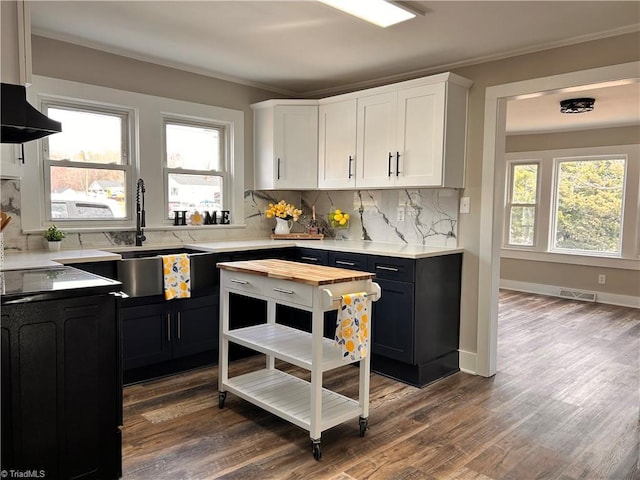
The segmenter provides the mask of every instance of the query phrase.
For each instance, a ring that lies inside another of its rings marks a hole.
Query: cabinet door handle
[[[170,341],[171,341],[171,316],[169,313],[166,315],[167,329],[167,340]]]
[[[382,270],[390,271],[394,272],[398,272],[399,270],[398,268],[379,265],[375,268]]]
[[[278,156],[277,161],[277,178],[279,181],[280,177],[280,172],[281,160]]]
[[[293,295],[295,291],[283,289],[278,287],[274,287],[273,290],[273,291],[286,294]]]
[[[318,261],[318,258],[316,257],[300,256],[301,260],[304,260],[316,262]]]
[[[400,172],[399,167],[400,152],[396,152],[396,177],[398,177]]]
[[[350,155],[349,154],[348,167],[348,177],[349,179],[353,177],[352,168],[352,163],[354,160],[354,158]]]
[[[178,312],[177,315],[177,339],[180,340],[181,336],[181,312]]]
[[[355,263],[353,262],[338,260],[336,260],[335,263],[337,264],[351,266],[355,266]]]
[[[391,166],[392,156],[393,156],[391,152],[389,152],[388,161],[388,177],[391,177],[392,173]]]
[[[235,279],[231,279],[230,282],[233,283],[244,285],[250,284],[248,283],[250,282],[243,280]]]

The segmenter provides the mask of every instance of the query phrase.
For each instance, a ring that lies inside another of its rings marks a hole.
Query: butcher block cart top
[[[368,423],[370,362],[370,353],[359,361],[359,393],[357,401],[322,387],[323,372],[356,362],[345,358],[333,340],[323,337],[324,311],[339,309],[344,295],[365,291],[367,308],[371,313],[371,302],[380,298],[380,286],[371,280],[376,276],[372,273],[272,259],[219,263],[221,296],[220,314],[219,405],[222,409],[228,391],[310,432],[313,457],[319,460],[321,456],[320,444],[321,432],[353,418],[359,417],[360,435],[364,436]],[[229,297],[231,293],[264,300],[267,304],[267,317],[265,322],[252,326],[234,329],[229,329]],[[228,359],[229,341],[266,354],[266,365],[264,369],[229,378],[228,373]],[[276,312],[277,303],[312,312],[311,334],[277,323]],[[275,369],[275,358],[311,371],[311,382]],[[369,341],[371,332],[369,327],[367,333]]]

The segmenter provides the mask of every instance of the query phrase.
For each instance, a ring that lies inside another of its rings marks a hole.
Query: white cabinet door
[[[1,149],[0,152],[0,178],[21,178],[23,171],[21,156],[22,155],[20,145],[8,144],[0,144]]]
[[[275,106],[275,128],[274,147],[276,160],[275,171],[276,176],[275,183],[275,188],[282,189],[291,188],[298,189],[317,188],[317,162],[318,108],[314,106]]]
[[[318,116],[318,107],[307,105],[277,105],[264,108],[259,108],[254,111],[254,169],[256,189],[310,189],[317,188]]]
[[[392,173],[396,186],[440,186],[443,182],[445,98],[445,83],[440,83],[411,88],[398,91],[398,111],[396,155],[392,167]]]
[[[319,110],[319,138],[318,161],[318,188],[355,188],[355,182],[357,166],[356,157],[356,123],[357,103],[355,99],[335,103],[320,105]]]
[[[356,154],[357,162],[357,171],[356,184],[358,188],[380,188],[393,186],[395,181],[391,170],[395,160],[396,150],[397,92],[391,92],[358,98],[357,127],[357,150]]]

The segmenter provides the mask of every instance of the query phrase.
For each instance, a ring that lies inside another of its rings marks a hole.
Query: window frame
[[[186,116],[179,116],[166,114],[162,116],[162,149],[163,171],[163,192],[164,200],[163,215],[165,224],[173,224],[173,219],[169,217],[169,174],[196,175],[205,175],[222,177],[222,209],[229,210],[231,202],[230,195],[230,177],[229,173],[231,160],[229,146],[231,143],[231,134],[229,126],[227,124],[212,119],[208,120]],[[172,124],[193,127],[200,127],[212,129],[217,129],[219,133],[220,162],[223,166],[225,170],[202,170],[186,169],[179,167],[168,167],[166,128],[168,124]]]
[[[40,103],[43,113],[47,114],[49,108],[55,108],[81,112],[95,113],[120,117],[121,121],[121,146],[122,164],[110,164],[87,162],[78,162],[67,159],[63,160],[50,160],[49,155],[49,137],[44,137],[40,143],[40,153],[42,160],[42,175],[44,188],[43,197],[43,223],[45,227],[54,223],[63,224],[67,228],[95,227],[96,223],[108,222],[109,226],[118,227],[127,225],[133,220],[133,200],[132,202],[134,169],[132,158],[134,151],[132,141],[134,137],[133,122],[133,110],[108,104],[67,98],[63,99],[43,95]],[[124,185],[126,204],[124,217],[99,217],[83,219],[76,219],[52,218],[51,211],[51,180],[50,171],[53,166],[60,167],[116,171],[124,172],[125,181]]]
[[[504,258],[555,263],[568,263],[579,265],[638,270],[640,255],[640,143],[625,143],[621,144],[571,147],[547,149],[543,148],[506,152],[503,157],[502,170],[504,177],[504,207],[506,203],[507,180],[508,170],[507,162],[539,159],[541,163],[539,176],[540,186],[538,229],[538,243],[536,248],[523,248],[502,244],[500,255]],[[552,197],[555,189],[554,166],[554,158],[577,158],[575,157],[627,158],[623,207],[623,216],[624,228],[621,234],[622,243],[621,254],[617,256],[595,254],[590,252],[555,251],[550,248],[552,218]],[[503,215],[502,228],[506,228],[507,217]]]
[[[623,243],[625,224],[625,213],[627,190],[629,160],[628,155],[621,153],[611,153],[613,154],[578,156],[559,156],[553,158],[553,178],[551,194],[550,211],[548,252],[552,253],[610,258],[623,258]],[[622,182],[622,197],[619,221],[620,225],[616,252],[604,252],[556,247],[557,221],[557,209],[559,198],[560,176],[560,165],[564,163],[590,161],[602,161],[605,160],[624,160],[624,172]]]
[[[27,90],[27,100],[42,112],[42,100],[81,102],[87,105],[105,105],[130,112],[131,128],[129,142],[132,173],[127,186],[131,192],[135,192],[136,179],[143,178],[146,185],[146,231],[171,232],[172,236],[192,229],[200,231],[223,229],[247,229],[245,214],[245,161],[246,155],[245,126],[247,113],[243,109],[224,107],[210,104],[130,91],[33,74],[32,84]],[[162,124],[161,119],[163,115],[211,120],[228,128],[229,140],[227,147],[228,173],[227,198],[231,224],[223,225],[175,226],[164,222],[164,209],[160,207],[164,200],[162,160]],[[25,160],[35,168],[24,168],[22,172],[21,194],[22,232],[39,237],[50,224],[45,220],[44,205],[44,184],[41,139],[24,144]],[[121,240],[116,236],[116,232],[131,232],[135,230],[135,197],[131,197],[130,219],[105,225],[100,222],[86,222],[76,225],[65,225],[67,233],[96,233],[106,235],[105,241],[120,244]]]
[[[507,177],[505,207],[503,237],[503,247],[518,249],[534,250],[538,248],[539,228],[540,195],[541,187],[541,172],[542,168],[540,159],[519,159],[517,160],[507,160],[507,166],[508,170]],[[511,209],[514,207],[529,207],[534,206],[533,240],[532,245],[510,244],[511,220]],[[537,166],[536,180],[535,204],[512,203],[514,182],[514,172],[516,166],[533,165]]]

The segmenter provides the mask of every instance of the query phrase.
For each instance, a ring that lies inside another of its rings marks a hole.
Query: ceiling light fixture
[[[366,21],[384,28],[416,17],[416,14],[407,10],[396,4],[383,0],[319,0],[320,2]]]
[[[562,100],[560,103],[560,109],[561,113],[573,114],[574,113],[582,113],[592,111],[594,108],[595,98],[575,98],[573,99]]]

